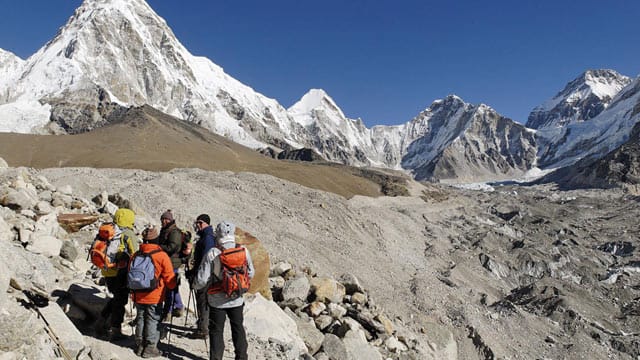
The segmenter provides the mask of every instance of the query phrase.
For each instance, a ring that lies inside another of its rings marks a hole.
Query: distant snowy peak
[[[501,179],[520,175],[530,169],[535,162],[536,146],[532,133],[523,126],[499,114],[489,106],[483,104],[477,105],[468,104],[453,94],[444,99],[436,101],[411,122],[414,126],[421,125],[423,134],[410,143],[402,160],[402,167],[412,171],[416,179],[423,180],[460,181],[470,181],[481,179]]]
[[[312,115],[313,111],[324,111],[332,114],[334,119],[346,119],[346,117],[342,111],[331,97],[322,89],[311,89],[297,102],[286,111],[294,117],[294,119],[304,126],[307,126],[313,123],[314,119]]]
[[[4,88],[15,82],[17,76],[25,61],[21,59],[17,56],[11,52],[0,49],[0,89]],[[6,102],[7,94],[0,91],[0,105]]]
[[[535,129],[563,126],[578,122],[586,121],[596,116],[605,109],[618,92],[631,83],[631,79],[612,70],[588,70],[572,81],[553,98],[533,110],[529,116],[526,126]]]

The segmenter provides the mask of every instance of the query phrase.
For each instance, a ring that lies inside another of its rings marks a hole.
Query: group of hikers
[[[242,294],[248,290],[250,281],[255,272],[249,251],[235,242],[235,225],[227,221],[220,222],[214,230],[209,214],[200,214],[192,225],[198,236],[194,246],[189,233],[178,228],[171,210],[166,211],[160,216],[161,228],[147,226],[142,232],[142,244],[134,231],[135,214],[131,209],[121,208],[114,213],[113,222],[101,224],[89,254],[93,264],[100,268],[107,287],[112,296],[102,311],[98,326],[112,342],[127,338],[121,331],[129,296],[135,305],[136,311],[134,338],[136,345],[135,354],[144,358],[161,356],[162,352],[158,349],[163,321],[183,316],[186,310],[179,291],[181,279],[180,270],[184,265],[184,273],[190,289],[195,294],[197,326],[191,337],[209,340],[209,359],[221,360],[224,352],[223,332],[225,321],[229,316],[236,359],[248,359],[247,350],[248,346],[243,321],[244,300]]]

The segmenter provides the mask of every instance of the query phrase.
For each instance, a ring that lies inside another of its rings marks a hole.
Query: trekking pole
[[[48,300],[46,300],[47,304],[44,304],[45,300],[38,298],[40,296],[28,290],[23,290],[23,294],[25,294],[29,301],[21,300],[24,307],[28,309],[33,309],[37,313],[38,317],[44,321],[45,325],[44,330],[54,342],[59,349],[63,357],[67,360],[73,360],[73,357],[71,356],[63,345],[59,337],[56,335],[48,321],[40,311],[38,307],[41,306],[48,306]]]
[[[192,296],[192,292],[190,289],[190,291],[186,308],[185,316],[185,320],[184,324],[185,328],[187,325],[189,309],[191,301]],[[196,316],[197,318],[197,314],[196,312]]]

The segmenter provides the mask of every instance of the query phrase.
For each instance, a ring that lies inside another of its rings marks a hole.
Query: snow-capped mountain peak
[[[346,117],[342,111],[331,97],[322,89],[311,89],[297,102],[287,110],[301,125],[306,126],[312,124],[314,120],[312,115],[314,111],[323,111],[331,114],[330,119],[333,120],[336,125],[346,120]]]
[[[532,111],[527,122],[527,127],[538,129],[548,127],[559,127],[578,122],[586,121],[596,116],[605,109],[616,94],[631,82],[631,79],[612,70],[604,69],[602,70],[588,70],[566,85],[566,87],[555,96]]]

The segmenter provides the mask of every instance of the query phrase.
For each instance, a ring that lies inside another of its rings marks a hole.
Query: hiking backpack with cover
[[[179,257],[183,259],[183,261],[190,259],[192,253],[193,247],[192,235],[190,231],[182,230],[178,228],[176,230],[180,232],[181,240],[181,247],[179,253]]]
[[[116,255],[118,251],[119,241],[112,241],[115,235],[116,229],[114,223],[103,223],[100,227],[97,235],[90,249],[89,254],[91,262],[100,269],[105,270],[116,268],[117,264],[116,259]]]
[[[223,250],[219,256],[221,264],[221,280],[211,285],[208,290],[208,294],[223,293],[229,298],[236,298],[241,296],[249,290],[250,282],[246,253],[246,249],[240,245],[236,245],[236,247]]]
[[[158,287],[158,280],[155,275],[155,265],[152,258],[152,255],[161,251],[158,249],[147,253],[140,251],[136,252],[130,262],[127,277],[127,285],[130,290],[135,291],[150,291]]]

